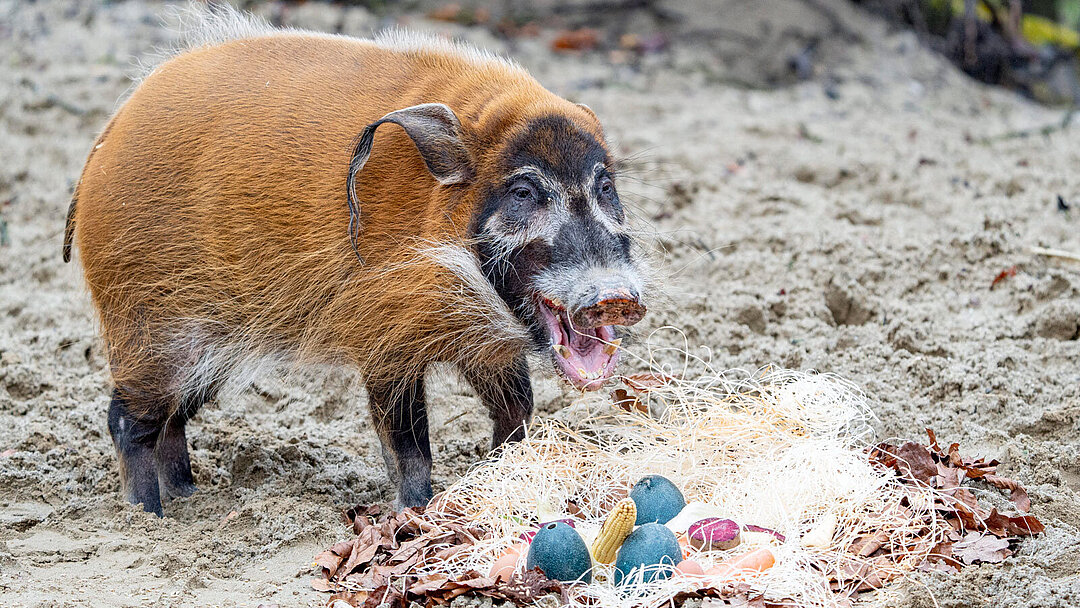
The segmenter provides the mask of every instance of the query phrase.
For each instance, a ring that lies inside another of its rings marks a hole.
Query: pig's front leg
[[[486,407],[493,422],[493,430],[491,448],[494,449],[507,441],[517,441],[524,438],[525,426],[530,420],[533,409],[533,396],[527,361],[524,356],[520,356],[509,365],[503,368],[463,369],[466,378],[476,391],[482,404]]]
[[[387,382],[368,382],[369,403],[374,424],[382,443],[383,453],[391,479],[397,483],[398,508],[426,506],[432,496],[431,476],[432,456],[429,440],[428,420],[424,392],[423,375],[419,377]]]

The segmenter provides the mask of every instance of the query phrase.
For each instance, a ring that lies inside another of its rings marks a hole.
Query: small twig
[[[1038,135],[1047,136],[1059,131],[1065,131],[1070,127],[1073,116],[1077,111],[1078,107],[1074,105],[1067,110],[1060,121],[1041,126],[1011,131],[996,135],[983,137],[979,139],[980,143],[986,144],[997,141],[1029,137],[1033,135]]]
[[[444,422],[444,426],[449,424],[457,420],[469,412],[469,410],[465,410],[452,417]]]
[[[977,52],[976,48],[977,40],[977,29],[978,25],[976,15],[976,0],[964,0],[964,66],[970,68],[975,66],[977,59]]]
[[[86,114],[86,110],[79,106],[70,102],[66,101],[55,94],[49,93],[45,99],[45,103],[49,106],[55,106],[73,115],[80,116]]]
[[[1032,254],[1065,259],[1076,262],[1080,262],[1080,253],[1075,253],[1064,250],[1047,248],[1033,246],[1029,249]]]

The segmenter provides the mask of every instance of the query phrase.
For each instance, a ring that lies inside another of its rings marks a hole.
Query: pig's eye
[[[519,182],[513,185],[510,190],[510,195],[514,203],[519,204],[527,203],[535,201],[537,198],[537,193],[535,188],[527,182]]]
[[[598,186],[601,200],[605,202],[612,202],[616,196],[614,185],[610,177],[605,176],[600,181]]]
[[[604,210],[620,222],[623,221],[623,211],[612,180],[609,176],[605,175],[599,181],[597,185],[599,202]]]

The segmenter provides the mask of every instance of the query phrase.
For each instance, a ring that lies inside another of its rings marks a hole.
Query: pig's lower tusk
[[[560,356],[565,359],[569,358],[571,353],[568,347],[564,345],[560,344],[553,344],[552,347],[556,353]]]

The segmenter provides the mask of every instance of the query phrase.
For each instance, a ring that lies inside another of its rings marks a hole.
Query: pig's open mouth
[[[574,327],[565,308],[547,298],[540,298],[537,307],[550,336],[553,362],[557,368],[577,389],[591,391],[600,389],[608,378],[613,374],[619,354],[619,343],[616,339],[613,327],[609,325],[592,328]]]

